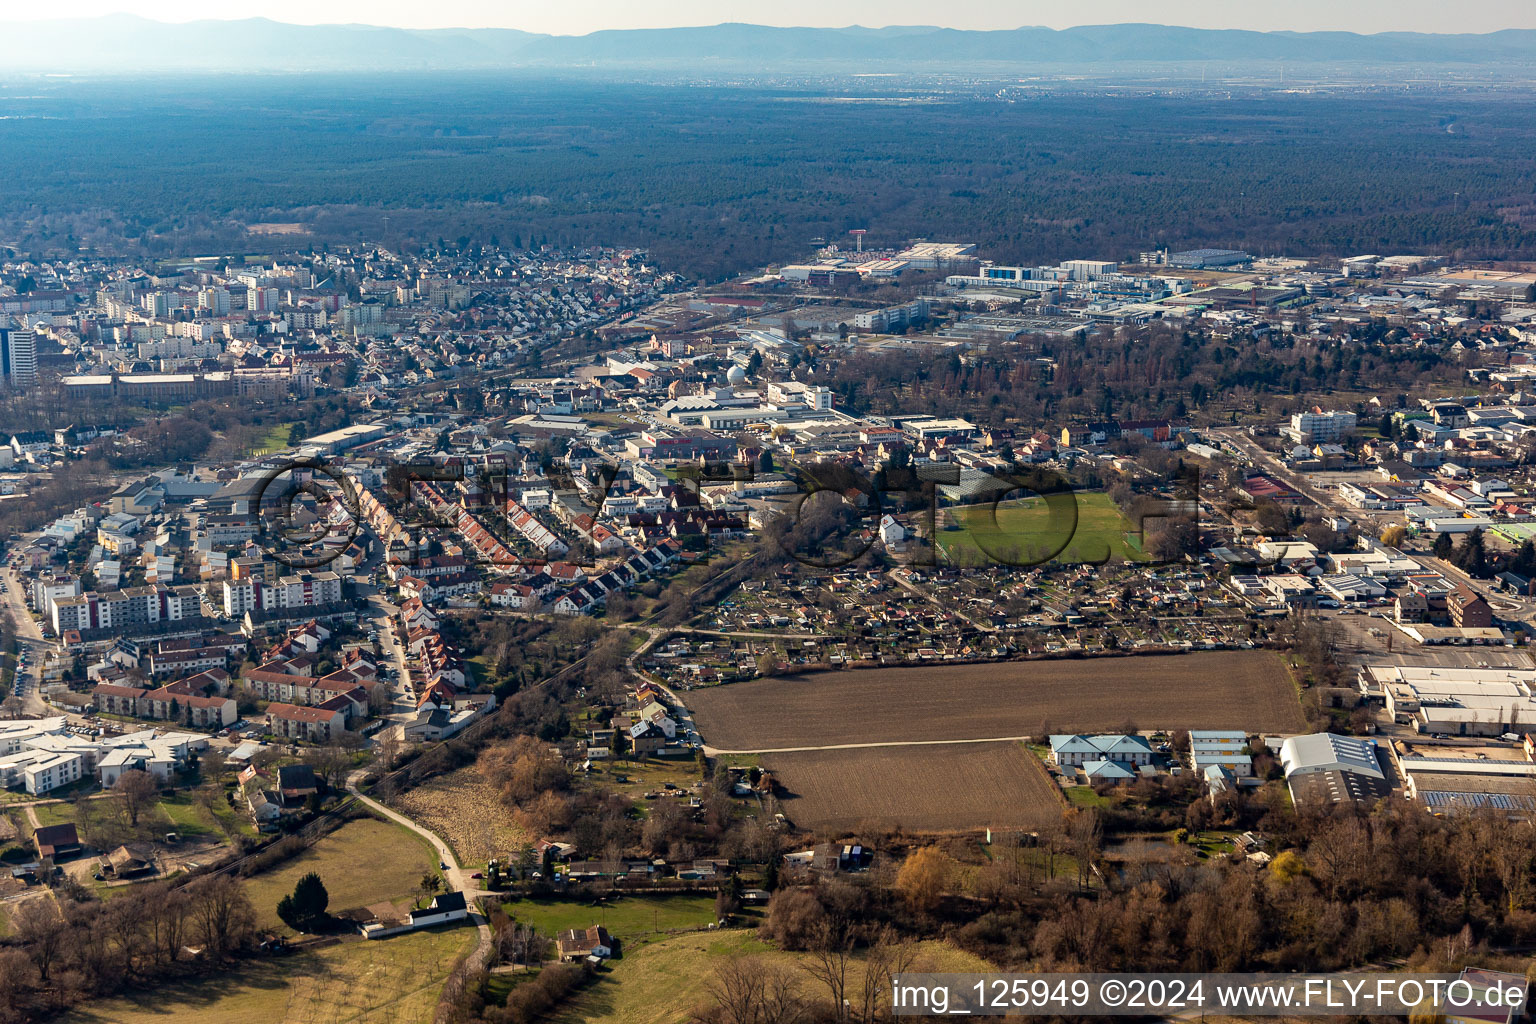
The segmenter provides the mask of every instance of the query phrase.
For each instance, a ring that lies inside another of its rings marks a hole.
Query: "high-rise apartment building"
[[[36,335],[34,330],[14,327],[0,327],[0,376],[6,385],[15,388],[26,388],[36,384],[37,373]]]

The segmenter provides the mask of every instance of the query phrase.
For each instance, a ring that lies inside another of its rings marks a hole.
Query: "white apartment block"
[[[282,577],[274,584],[255,578],[225,581],[223,589],[224,610],[227,615],[239,616],[251,611],[265,612],[312,607],[336,603],[342,599],[341,577],[333,572],[303,573]]]
[[[1353,437],[1357,422],[1356,414],[1352,412],[1337,411],[1323,412],[1318,408],[1308,412],[1297,413],[1292,416],[1291,433],[1296,439],[1316,443],[1330,443]]]

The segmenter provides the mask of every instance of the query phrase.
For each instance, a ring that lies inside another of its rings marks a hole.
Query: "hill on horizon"
[[[669,67],[702,70],[729,67],[763,68],[803,62],[922,69],[961,65],[1110,65],[1202,61],[1276,61],[1291,64],[1446,64],[1499,65],[1536,63],[1536,30],[1513,29],[1483,34],[1268,32],[1138,24],[976,31],[925,26],[822,28],[785,28],[733,23],[687,28],[605,30],[579,36],[551,36],[506,29],[406,29],[355,24],[303,26],[259,18],[162,23],[127,14],[102,18],[0,23],[0,33],[9,43],[0,54],[0,72],[151,74],[170,72],[320,72]]]

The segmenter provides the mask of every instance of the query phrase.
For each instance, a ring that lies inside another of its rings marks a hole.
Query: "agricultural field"
[[[1100,564],[1108,560],[1147,561],[1139,545],[1140,530],[1123,515],[1117,505],[1103,492],[1076,492],[1076,521],[1053,515],[1042,498],[1007,500],[994,506],[990,504],[966,506],[942,511],[936,541],[954,565],[971,566],[998,563],[1017,565],[1038,564],[1054,553],[1055,562]]]
[[[275,869],[245,879],[246,890],[254,906],[259,925],[282,934],[289,932],[276,916],[276,906],[281,897],[291,892],[300,877],[312,871],[318,874],[329,891],[329,911],[334,912],[412,896],[425,872],[437,870],[438,860],[426,842],[406,828],[370,817],[352,820]]]
[[[475,765],[471,764],[446,774],[437,776],[390,797],[389,802],[394,808],[435,833],[449,844],[462,864],[483,866],[493,857],[506,857],[533,839],[513,822],[507,805],[502,802],[495,788]]]
[[[763,755],[762,766],[773,773],[783,791],[779,809],[799,828],[828,832],[885,829],[924,832],[986,827],[1032,828],[1059,819],[1065,806],[1061,793],[1036,757],[1017,741],[1000,743],[836,749]]]
[[[1256,650],[881,669],[766,678],[692,691],[687,697],[698,729],[711,749],[750,752],[864,743],[908,743],[1032,736],[1044,732],[1117,730],[1131,723],[1141,729],[1223,728],[1270,732],[1301,731],[1305,726],[1294,687],[1279,658],[1271,652]]]
[[[61,1018],[61,1024],[144,1024],[174,1020],[182,1024],[314,1024],[344,1021],[354,1024],[384,1024],[430,1020],[442,986],[456,959],[473,947],[478,933],[468,926],[407,933],[379,941],[349,940],[284,956],[250,961],[219,976],[156,986],[155,990],[99,1002]]]
[[[806,962],[809,955],[781,952],[757,938],[755,931],[738,929],[676,936],[638,950],[612,962],[599,978],[550,1016],[551,1024],[676,1024],[692,1019],[691,1012],[708,1001],[705,988],[716,965],[727,957],[742,953],[759,955],[772,962],[793,969]],[[936,941],[922,942],[914,971],[983,972],[996,969],[983,960]],[[800,971],[802,993],[813,998],[825,998],[825,989],[808,974]],[[863,980],[862,963],[855,961],[850,970],[850,989],[857,991]]]

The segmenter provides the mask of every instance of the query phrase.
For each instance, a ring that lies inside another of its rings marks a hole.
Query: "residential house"
[[[614,951],[614,943],[604,927],[595,924],[586,929],[573,929],[562,931],[558,938],[558,947],[560,960],[569,962],[582,960],[591,957],[608,958],[612,956]]]

